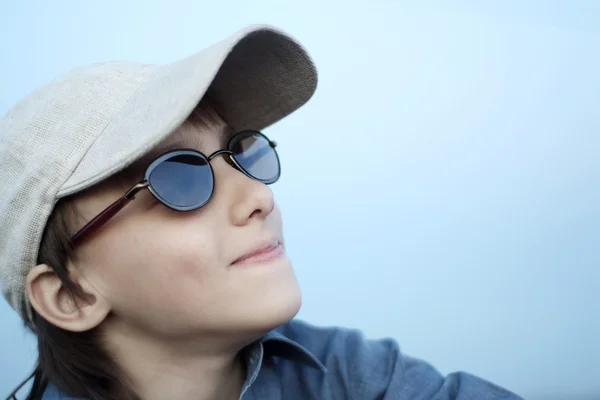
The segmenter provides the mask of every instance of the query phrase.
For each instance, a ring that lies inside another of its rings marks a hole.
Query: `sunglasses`
[[[280,165],[279,158],[275,149],[276,143],[270,140],[263,134],[257,131],[248,130],[237,133],[230,139],[225,149],[218,150],[208,156],[198,151],[190,149],[183,149],[166,152],[154,160],[146,169],[144,179],[132,187],[122,196],[90,221],[71,238],[73,244],[79,243],[96,231],[113,217],[129,203],[141,190],[148,189],[154,197],[168,208],[178,211],[191,211],[199,209],[208,203],[212,197],[215,185],[214,172],[210,164],[211,160],[220,155],[226,157],[229,164],[249,177],[265,184],[271,184],[277,181],[280,175]]]

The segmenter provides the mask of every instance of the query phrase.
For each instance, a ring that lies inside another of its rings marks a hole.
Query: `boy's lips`
[[[242,256],[236,259],[231,265],[248,265],[268,262],[280,257],[284,252],[279,240],[271,240],[269,241],[262,242]]]

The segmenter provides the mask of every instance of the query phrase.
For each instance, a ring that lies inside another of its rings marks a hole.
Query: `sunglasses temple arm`
[[[131,198],[123,196],[109,206],[105,209],[99,214],[90,221],[73,236],[71,240],[74,245],[81,241],[90,234],[98,229],[112,218],[130,202]]]
[[[132,200],[133,200],[138,192],[148,187],[149,185],[148,181],[144,180],[131,188],[120,198],[105,209],[90,221],[74,235],[71,239],[73,245],[82,240],[94,231],[98,229],[114,216]]]

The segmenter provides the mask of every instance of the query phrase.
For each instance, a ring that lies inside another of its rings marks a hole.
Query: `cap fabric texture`
[[[309,56],[300,44],[287,34],[270,26],[257,25],[248,27],[192,56],[168,65],[150,65],[128,62],[108,62],[74,70],[29,95],[8,112],[0,121],[0,279],[4,297],[25,321],[31,322],[32,313],[25,287],[27,274],[36,264],[42,234],[52,210],[59,199],[90,187],[121,170],[148,152],[184,122],[205,94],[210,95],[211,103],[234,130],[263,129],[291,113],[308,101],[316,89],[317,72]]]

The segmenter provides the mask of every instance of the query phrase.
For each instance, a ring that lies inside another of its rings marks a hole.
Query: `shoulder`
[[[422,360],[403,354],[397,342],[391,338],[377,339],[368,339],[360,330],[335,327],[317,327],[299,320],[294,320],[278,329],[280,333],[306,349],[326,367],[330,390],[335,393],[334,398],[355,399],[415,400],[486,399],[519,399],[519,397],[491,383],[467,373],[457,372],[444,376],[430,364]]]
[[[360,330],[337,327],[318,327],[299,320],[294,320],[278,329],[280,333],[299,344],[315,356],[326,368],[331,391],[338,394],[333,398],[358,399],[369,399],[382,398],[390,384],[393,377],[400,353],[397,343],[390,339],[368,340]]]
[[[360,330],[337,327],[318,327],[299,320],[294,320],[280,328],[280,333],[307,349],[329,369],[346,369],[350,372],[355,372],[359,369],[374,369],[375,374],[368,379],[377,378],[388,375],[395,364],[399,350],[397,343],[391,339],[368,340]]]

